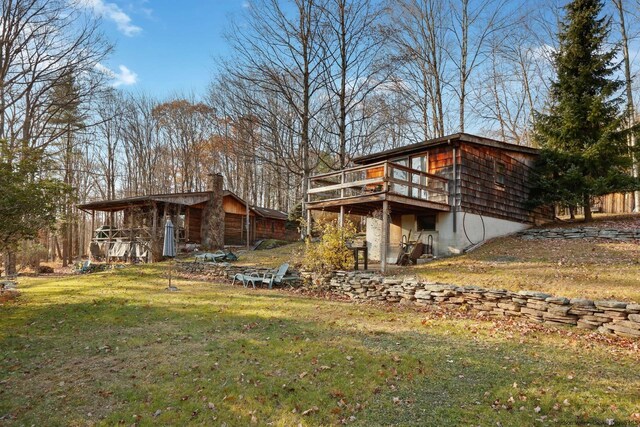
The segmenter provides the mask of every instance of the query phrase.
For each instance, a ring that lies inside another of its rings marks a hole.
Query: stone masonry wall
[[[348,296],[355,300],[381,301],[391,303],[409,303],[419,305],[438,305],[450,308],[465,308],[492,316],[508,316],[521,317],[537,322],[558,325],[570,325],[631,338],[640,338],[640,305],[616,301],[595,301],[584,299],[557,297],[542,292],[528,291],[515,292],[506,290],[484,289],[473,286],[459,286],[448,284],[422,282],[411,278],[386,278],[375,273],[353,272],[336,272],[330,275],[319,276],[306,274],[307,285],[324,288],[336,293]]]
[[[627,241],[640,240],[640,229],[618,229],[608,228],[586,227],[579,227],[575,228],[563,228],[541,229],[529,229],[519,233],[522,238],[527,240],[548,239],[569,239],[592,238],[604,239],[622,241]]]
[[[347,296],[356,301],[376,301],[390,303],[416,304],[420,306],[437,305],[449,308],[465,308],[489,316],[510,316],[526,318],[531,321],[556,325],[570,325],[631,338],[640,338],[640,304],[608,300],[594,301],[586,299],[558,297],[546,293],[533,291],[522,291],[516,292],[500,289],[485,289],[473,286],[460,286],[449,284],[423,282],[413,278],[388,278],[376,273],[366,272],[338,272],[324,274],[302,272],[301,276],[305,286],[319,288]],[[232,280],[235,273],[264,272],[271,270],[250,267],[198,262],[179,262],[178,269],[183,272],[209,278]]]

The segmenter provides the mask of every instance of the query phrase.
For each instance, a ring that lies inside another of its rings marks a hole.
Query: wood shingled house
[[[396,260],[402,239],[418,239],[437,256],[456,253],[485,240],[523,230],[538,222],[552,220],[553,212],[548,210],[530,210],[526,204],[529,192],[528,177],[538,150],[464,133],[452,135],[356,158],[353,167],[339,171],[317,175],[310,178],[307,200],[308,211],[324,211],[337,212],[342,223],[346,214],[366,216],[366,242],[370,259],[381,261],[383,271],[387,263]]]
[[[247,231],[249,243],[264,239],[274,239],[285,240],[291,237],[286,228],[287,214],[276,210],[253,206],[247,206],[246,202],[231,191],[223,190],[223,176],[215,174],[211,176],[208,191],[139,196],[114,200],[104,200],[81,204],[78,208],[90,214],[92,219],[92,228],[95,232],[91,242],[90,252],[93,258],[137,259],[147,261],[159,260],[161,254],[163,227],[166,219],[170,218],[175,226],[178,247],[199,247],[203,249],[219,249],[225,246],[238,246],[247,244]],[[100,225],[96,224],[96,213],[102,213],[105,224]],[[247,215],[249,224],[247,230]]]

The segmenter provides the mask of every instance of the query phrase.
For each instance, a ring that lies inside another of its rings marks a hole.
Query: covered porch
[[[144,196],[115,200],[98,201],[82,204],[77,207],[91,215],[91,228],[93,232],[89,251],[93,259],[103,259],[109,261],[114,259],[121,260],[152,262],[160,258],[163,228],[167,219],[171,219],[174,226],[177,245],[198,244],[202,242],[202,233],[203,213],[210,198],[207,192],[189,194]]]
[[[317,175],[310,178],[307,199],[307,225],[309,234],[311,223],[311,211],[337,212],[339,224],[344,224],[345,214],[365,216],[367,220],[367,245],[371,255],[379,254],[380,268],[383,272],[387,270],[390,255],[389,250],[414,230],[418,233],[428,231],[429,225],[418,223],[432,221],[434,234],[438,214],[450,212],[449,197],[449,184],[446,178],[388,161],[384,161],[367,165],[358,166],[340,171]]]

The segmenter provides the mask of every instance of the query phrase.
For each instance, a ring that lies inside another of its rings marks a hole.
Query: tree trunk
[[[591,203],[590,196],[585,194],[584,199],[583,205],[584,213],[584,221],[587,222],[592,220]]]
[[[617,9],[619,16],[620,31],[622,42],[623,57],[627,103],[628,126],[631,127],[635,124],[635,116],[632,84],[633,84],[630,64],[629,43],[625,21],[625,14],[622,0],[614,0],[613,2]],[[639,160],[634,152],[636,141],[635,135],[632,131],[629,137],[629,145],[632,152],[632,176],[637,179],[639,175]],[[640,191],[634,191],[634,212],[640,212]]]
[[[6,251],[4,254],[4,273],[5,277],[13,277],[16,273],[16,262],[15,253],[12,251]]]

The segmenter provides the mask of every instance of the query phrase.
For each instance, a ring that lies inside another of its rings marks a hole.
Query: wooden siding
[[[186,214],[186,221],[187,225],[186,236],[187,241],[197,243],[201,243],[201,236],[202,216],[203,210],[200,208],[188,207]]]
[[[226,195],[223,199],[223,209],[226,214],[231,214],[246,215],[246,206],[230,195]],[[254,216],[254,212],[250,212],[250,216]]]
[[[276,219],[256,217],[250,217],[250,242],[255,242],[256,240],[269,239],[289,240],[290,236],[286,229],[286,221]],[[230,214],[225,214],[225,245],[246,245],[245,229],[244,231],[246,218],[244,215]]]
[[[224,243],[226,245],[245,245],[246,243],[245,233],[244,229],[246,217],[241,215],[227,213],[225,214]],[[251,223],[253,223],[253,218],[250,218]]]
[[[267,218],[259,218],[256,220],[255,235],[255,240],[266,239],[271,239],[286,240],[288,236],[286,230],[286,222],[282,220],[273,219]]]
[[[420,154],[423,155],[428,153],[428,160],[429,164],[427,172],[452,180],[453,178],[453,149],[450,147],[437,147]]]
[[[460,164],[460,206],[463,211],[526,223],[535,222],[532,213],[526,206],[529,192],[527,182],[530,166],[533,160],[533,156],[513,153],[491,147],[462,144],[460,148],[461,159]],[[497,180],[496,163],[504,164],[504,185],[499,184]]]

